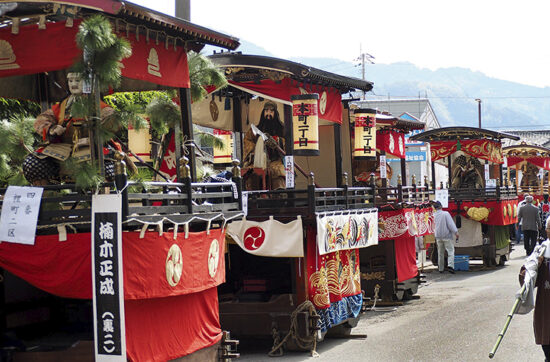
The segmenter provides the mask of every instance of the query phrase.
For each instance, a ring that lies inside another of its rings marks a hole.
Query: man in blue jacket
[[[435,235],[438,251],[438,266],[440,274],[444,272],[444,256],[445,250],[447,250],[448,258],[448,271],[454,274],[454,244],[455,240],[458,240],[458,230],[449,212],[442,210],[442,205],[439,201],[435,201],[434,205],[435,211],[434,215],[435,229]]]

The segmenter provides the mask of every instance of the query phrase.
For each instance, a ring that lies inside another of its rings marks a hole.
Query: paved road
[[[507,262],[505,267],[483,270],[480,265],[472,265],[470,272],[458,272],[454,275],[447,273],[441,274],[433,269],[426,271],[428,283],[419,289],[420,299],[413,300],[391,312],[366,312],[352,334],[368,334],[367,339],[327,339],[318,346],[319,358],[311,358],[307,352],[286,352],[284,356],[276,359],[267,357],[266,352],[270,347],[257,342],[253,343],[242,341],[240,361],[362,361],[489,361],[488,354],[492,348],[510,310],[514,301],[514,295],[518,288],[517,273],[523,262],[524,254],[523,248],[518,248],[512,252],[511,261]],[[545,361],[541,347],[534,344],[531,315],[516,315],[493,361]]]

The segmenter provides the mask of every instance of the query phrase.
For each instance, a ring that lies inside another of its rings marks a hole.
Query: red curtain
[[[66,27],[64,22],[48,23],[46,29],[42,30],[38,30],[38,25],[21,26],[18,34],[11,34],[11,27],[6,27],[0,31],[0,40],[3,44],[5,54],[2,58],[10,58],[14,61],[3,63],[0,69],[0,77],[39,73],[69,68],[81,54],[80,50],[76,47],[75,38],[80,21],[75,21],[73,27]]]
[[[317,309],[322,309],[329,308],[331,304],[340,301],[346,297],[361,294],[359,260],[359,249],[343,250],[323,255],[319,255],[316,239],[316,232],[314,228],[309,228],[307,232],[307,255],[308,297]]]
[[[122,76],[171,87],[180,88],[190,88],[189,70],[186,50],[180,46],[175,49],[173,45],[166,47],[163,41],[158,44],[152,39],[148,41],[142,36],[138,41],[134,35],[130,34],[128,38],[132,46],[132,56],[123,60]],[[122,37],[124,35],[118,34]]]
[[[208,236],[205,232],[197,233],[190,233],[187,240],[181,232],[175,241],[171,232],[160,236],[155,232],[147,232],[145,238],[139,239],[139,233],[123,232],[123,252],[125,299],[140,299],[164,297],[192,293],[210,288],[223,283],[225,279],[224,242],[224,233],[219,230],[212,230]],[[52,294],[67,298],[92,299],[90,250],[91,246],[90,233],[67,234],[67,241],[59,243],[57,235],[37,236],[34,246],[10,243],[0,243],[0,266],[35,286]],[[180,281],[174,288],[168,284],[165,270],[168,251],[173,244],[179,245],[183,258],[183,271]],[[210,247],[214,240],[218,240],[218,264],[213,278],[209,273],[208,262]]]
[[[182,232],[174,241],[172,231],[159,236],[157,232],[147,232],[142,240],[137,232],[123,232],[123,252],[127,345],[128,357],[132,360],[145,360],[164,361],[188,354],[216,343],[221,337],[216,286],[225,281],[224,241],[225,233],[220,230],[211,230],[210,235],[205,232],[189,233],[187,240]],[[0,244],[0,266],[38,288],[62,297],[86,299],[92,298],[91,267],[91,233],[67,234],[67,241],[60,242],[57,235],[37,236],[34,245],[25,245],[4,242]],[[171,288],[166,277],[166,264],[168,251],[174,244],[179,246],[182,253],[183,270],[178,284]],[[218,247],[211,247],[216,240]]]
[[[405,150],[404,135],[403,133],[389,130],[383,131],[377,131],[376,138],[376,146],[377,150],[381,151],[385,151],[386,154],[390,154],[396,156],[401,159],[405,159]]]
[[[302,90],[311,93],[319,93],[319,99],[318,107],[319,113],[319,118],[340,124],[342,123],[342,107],[341,96],[338,90],[331,88],[299,84],[290,80],[290,79],[286,78],[280,82],[276,82],[268,79],[263,80],[259,83],[253,82],[240,82],[228,81],[232,85],[244,88],[258,95],[262,95],[275,98],[281,101],[290,102],[291,95],[297,95],[302,94]]]
[[[546,170],[550,170],[550,158],[546,157],[532,157],[526,158],[514,156],[511,156],[507,157],[507,163],[508,167],[511,167],[521,162],[526,161],[540,168],[542,168]]]
[[[11,34],[11,26],[0,30],[0,39],[5,55],[2,55],[3,60],[8,60],[0,68],[0,77],[4,77],[38,73],[66,69],[72,66],[80,56],[81,52],[76,45],[75,37],[81,20],[75,20],[73,27],[66,27],[64,22],[46,23],[46,29],[39,30],[37,25],[21,26],[18,34]],[[128,39],[132,46],[132,55],[123,61],[122,76],[129,78],[147,81],[156,84],[172,87],[189,88],[190,84],[186,50],[181,46],[176,49],[172,46],[167,48],[162,42],[157,45],[153,39],[147,41],[144,36],[137,40],[133,33]]]
[[[219,341],[222,337],[219,319],[217,288],[210,288],[201,292],[171,297],[139,300],[125,300],[127,357],[131,361],[166,361],[187,355],[201,349],[211,346]]]
[[[503,158],[502,154],[501,143],[491,140],[482,139],[478,140],[436,141],[430,142],[432,162],[446,157],[460,150],[469,155],[478,158],[490,161],[498,164],[503,163]]]
[[[492,225],[509,225],[517,223],[518,199],[511,200],[487,201],[466,201],[460,203],[460,215],[468,218],[466,208],[478,207],[484,207],[489,209],[489,215],[486,219],[479,221],[483,224]],[[454,217],[458,212],[456,202],[450,201],[447,209]]]
[[[424,235],[433,233],[433,210],[430,206],[417,209],[409,208],[405,209],[386,211],[379,211],[379,221],[384,224],[384,229],[379,232],[379,240],[394,240],[395,250],[395,260],[398,279],[399,282],[415,277],[418,272],[416,263],[415,236]]]
[[[395,251],[396,267],[398,279],[398,282],[402,282],[409,279],[413,278],[418,275],[418,270],[416,262],[415,237],[413,236],[405,236],[394,239]]]

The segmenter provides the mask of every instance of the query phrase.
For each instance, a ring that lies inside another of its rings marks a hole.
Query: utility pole
[[[374,61],[375,57],[369,54],[362,51],[362,46],[360,43],[360,56],[354,60],[361,62],[360,63],[362,70],[362,80],[366,80],[365,77],[365,63],[374,64]],[[363,99],[364,101],[366,97],[366,93],[364,90],[363,92]]]
[[[479,99],[475,99],[475,100],[478,104],[478,128],[481,128],[481,99],[477,98]]]
[[[190,0],[175,0],[175,13],[176,17],[189,21],[190,21]]]

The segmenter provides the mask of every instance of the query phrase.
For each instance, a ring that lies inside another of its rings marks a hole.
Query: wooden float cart
[[[368,91],[373,87],[370,82],[342,76],[283,59],[234,53],[222,53],[209,56],[213,63],[225,71],[229,86],[213,93],[209,99],[193,106],[194,124],[233,131],[236,154],[242,161],[243,187],[247,208],[246,221],[233,222],[227,227],[238,229],[228,245],[227,266],[227,282],[220,287],[220,316],[223,328],[229,328],[237,336],[272,336],[274,340],[273,354],[281,353],[280,342],[286,341],[285,347],[297,346],[308,349],[327,332],[338,328],[346,335],[357,322],[363,299],[359,278],[359,248],[374,243],[377,230],[370,187],[350,187],[347,176],[351,171],[349,158],[343,156],[349,151],[348,129],[341,127],[343,110],[348,105],[341,96],[355,90]],[[252,133],[253,125],[277,139],[268,141],[268,167],[259,167],[254,161],[260,158],[257,146],[251,146],[250,141],[262,137]],[[295,240],[299,253],[277,253],[266,246],[270,243],[284,244],[291,239]],[[281,179],[280,167],[285,155],[294,156],[293,164],[286,164],[285,176]],[[299,219],[302,226],[291,232],[286,230]],[[275,114],[271,122],[262,121],[262,114]],[[295,176],[294,184],[286,183],[286,175]],[[255,147],[256,151],[252,160],[249,150]],[[262,248],[254,241],[261,236]]]
[[[520,140],[517,136],[485,129],[468,127],[446,127],[428,131],[411,137],[411,139],[430,143],[432,166],[432,178],[435,182],[434,186],[448,189],[448,211],[454,216],[459,230],[460,237],[455,249],[455,254],[468,255],[472,258],[481,258],[486,266],[502,265],[509,259],[510,247],[510,226],[517,222],[517,208],[518,200],[516,187],[510,185],[503,176],[503,156],[501,144],[502,139]],[[435,161],[448,167],[449,175],[447,180],[435,180]],[[437,254],[434,250],[432,254],[432,262],[437,263]]]
[[[351,114],[350,120],[355,122],[355,115],[371,115],[376,121],[376,149],[372,157],[362,157],[360,144],[361,140],[356,137],[350,138],[354,149],[360,152],[353,152],[353,180],[356,185],[368,185],[375,189],[374,205],[379,211],[380,228],[378,245],[360,250],[361,272],[362,286],[367,297],[371,298],[371,304],[380,299],[385,303],[409,299],[417,293],[419,284],[423,282],[424,277],[417,268],[415,249],[415,238],[433,235],[433,210],[429,202],[431,190],[427,179],[417,180],[415,175],[406,178],[405,143],[405,135],[413,130],[424,129],[424,123],[404,119],[372,109],[355,109]],[[389,165],[388,158],[399,159],[399,170],[393,170]],[[389,184],[393,174],[398,174],[395,185]],[[352,122],[350,126],[352,132],[357,129]],[[411,185],[406,185],[409,178]]]
[[[518,192],[518,201],[523,201],[525,193],[532,195],[534,199],[533,205],[537,206],[543,199],[543,195],[548,193],[549,178],[548,173],[550,167],[550,149],[541,146],[528,144],[524,142],[517,144],[503,147],[503,154],[506,159],[506,180],[517,188]]]
[[[122,195],[122,242],[125,310],[126,354],[121,353],[121,360],[195,360],[208,361],[227,360],[237,356],[230,348],[237,346],[219,326],[217,285],[224,281],[224,248],[222,223],[241,214],[241,196],[231,190],[241,185],[239,175],[231,182],[209,184],[192,182],[193,164],[189,165],[178,146],[173,166],[179,169],[176,182],[155,182],[136,185],[128,181],[123,163],[117,159],[115,181],[101,185],[102,193],[114,193],[117,189]],[[37,101],[44,111],[67,95],[66,72],[80,54],[74,38],[82,21],[98,14],[109,20],[117,36],[128,38],[134,54],[124,62],[121,86],[113,92],[176,89],[180,95],[183,121],[175,126],[188,135],[191,131],[187,50],[199,51],[207,44],[234,50],[239,44],[237,39],[185,21],[129,3],[112,0],[82,0],[78,1],[0,1],[2,8],[0,38],[0,97]],[[72,360],[94,361],[94,326],[92,314],[91,211],[92,192],[75,189],[74,184],[44,185],[34,245],[0,242],[0,337],[2,341],[1,360],[34,361]],[[104,321],[99,330],[108,333],[116,328]],[[98,343],[97,347],[101,354],[106,346]]]

